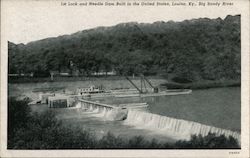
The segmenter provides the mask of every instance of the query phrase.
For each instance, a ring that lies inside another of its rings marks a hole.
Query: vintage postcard
[[[249,17],[249,0],[178,0],[56,0],[1,0],[1,144],[1,157],[243,157],[249,157]]]

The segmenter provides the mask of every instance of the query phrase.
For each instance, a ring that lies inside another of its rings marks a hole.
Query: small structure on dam
[[[55,96],[55,94],[53,93],[41,93],[43,94],[39,94],[39,100],[40,100],[42,104],[48,104],[48,98],[51,97]]]
[[[65,96],[52,96],[54,97],[49,97],[48,100],[48,107],[51,108],[65,108],[70,107],[70,104],[69,97]]]

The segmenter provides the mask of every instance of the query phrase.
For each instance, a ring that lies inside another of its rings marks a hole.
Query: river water
[[[109,98],[99,99],[100,102],[110,104],[117,104],[139,102],[145,102],[149,104],[149,112],[152,113],[175,118],[198,122],[204,124],[235,131],[240,131],[241,127],[240,120],[241,122],[241,93],[239,87],[231,87],[229,88],[215,88],[200,90],[195,90],[190,94],[186,95],[166,96],[162,96],[141,98],[137,97],[131,98]]]
[[[138,117],[136,113],[130,113],[130,120],[120,121],[113,121],[101,116],[94,111],[85,111],[73,109],[72,110],[64,109],[49,109],[57,112],[57,117],[64,122],[65,125],[79,126],[85,129],[94,131],[100,138],[108,132],[110,132],[118,136],[125,137],[129,137],[141,135],[148,139],[156,138],[161,141],[174,141],[181,138],[180,135],[176,135],[173,133],[167,131],[157,130],[160,128],[150,128],[156,126],[151,124],[157,122],[152,120],[149,128],[142,128],[135,123],[143,124],[147,123],[145,119],[157,119],[161,116],[166,116],[170,118],[181,119],[198,123],[232,131],[240,132],[241,126],[241,121],[240,88],[218,88],[202,90],[193,90],[192,94],[184,95],[151,97],[141,98],[137,97],[129,98],[115,98],[113,97],[98,99],[98,102],[116,105],[125,103],[146,102],[149,106],[146,113],[157,114],[157,115]],[[35,106],[32,106],[33,110],[39,111],[48,109],[46,105],[39,105]],[[175,127],[176,125],[179,129],[179,125],[175,123]],[[174,122],[178,123],[178,120]]]

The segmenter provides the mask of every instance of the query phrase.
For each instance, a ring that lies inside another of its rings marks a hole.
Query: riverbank
[[[188,83],[179,83],[171,81],[167,83],[161,84],[162,87],[169,89],[205,89],[212,88],[229,87],[240,87],[241,85],[241,81],[239,80],[224,80],[219,81],[203,80],[204,81],[200,81]]]
[[[162,76],[159,75],[155,76],[145,76],[150,80],[166,80],[165,84],[164,82],[159,85],[163,88],[172,89],[206,89],[210,88],[229,87],[240,87],[241,85],[241,81],[239,80],[204,80],[186,83],[180,83],[176,82],[171,79],[168,81],[165,76]],[[125,77],[123,76],[92,76],[90,77],[82,76],[80,77],[54,77],[52,81],[50,77],[44,78],[32,78],[28,77],[16,78],[10,78],[8,79],[8,83],[12,84],[27,83],[53,83],[62,82],[83,81],[95,82],[100,81],[117,81],[122,80],[126,81]],[[140,76],[129,76],[130,79],[135,80],[141,80]],[[158,85],[153,85],[156,86],[160,86]]]
[[[8,79],[8,83],[34,83],[51,82],[63,82],[80,81],[89,81],[106,80],[125,80],[125,76],[94,76],[86,77],[88,76],[83,76],[75,77],[77,76],[71,77],[57,77],[59,76],[55,77],[54,76],[53,80],[49,77],[17,77],[9,77]],[[148,79],[164,79],[164,77],[160,76],[147,76]],[[135,80],[139,80],[140,78],[140,76],[129,76],[129,78]]]

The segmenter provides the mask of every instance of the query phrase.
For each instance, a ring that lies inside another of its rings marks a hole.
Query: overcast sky
[[[5,15],[4,23],[6,24],[7,40],[16,43],[25,43],[36,40],[52,37],[56,37],[60,35],[69,34],[86,29],[93,28],[99,26],[111,26],[120,23],[135,21],[141,23],[151,23],[157,21],[167,21],[171,20],[176,21],[182,21],[188,19],[208,17],[209,18],[216,18],[221,17],[223,20],[227,14],[234,15],[239,14],[237,4],[231,7],[186,7],[182,8],[178,7],[109,7],[105,6],[99,7],[64,7],[60,5],[62,1],[5,1],[3,6]]]

